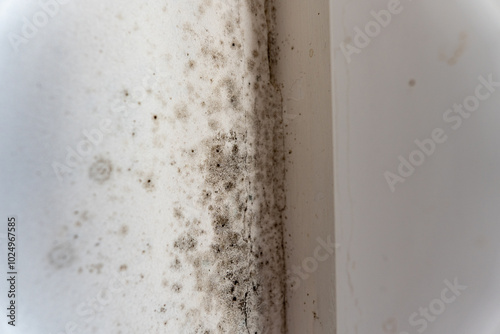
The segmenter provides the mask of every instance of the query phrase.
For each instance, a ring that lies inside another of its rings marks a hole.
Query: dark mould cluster
[[[280,93],[271,80],[270,65],[274,61],[268,58],[275,50],[269,53],[268,42],[271,35],[267,31],[274,8],[266,0],[247,0],[236,9],[220,15],[226,20],[223,40],[215,40],[208,32],[186,23],[184,27],[185,36],[200,42],[198,50],[186,52],[185,77],[200,79],[205,84],[198,86],[187,79],[183,84],[189,93],[188,100],[175,106],[173,113],[180,126],[190,119],[203,116],[207,118],[207,132],[198,144],[182,148],[182,160],[178,160],[178,177],[186,178],[190,175],[203,175],[203,183],[193,199],[206,220],[199,225],[191,224],[180,208],[174,210],[173,216],[184,230],[169,249],[176,257],[170,266],[173,270],[190,265],[194,273],[195,281],[194,290],[202,301],[199,309],[187,311],[186,316],[197,322],[208,319],[215,314],[223,314],[215,327],[201,326],[196,333],[265,333],[277,329],[284,333],[284,268],[281,213],[284,205],[283,184],[284,160]],[[248,8],[253,16],[251,32],[253,43],[245,42],[238,11]],[[202,13],[209,11],[210,3],[204,3]],[[209,230],[202,237],[200,226]],[[282,319],[270,318],[270,314],[279,315]],[[179,291],[173,284],[171,289]],[[229,118],[231,125],[226,124]]]

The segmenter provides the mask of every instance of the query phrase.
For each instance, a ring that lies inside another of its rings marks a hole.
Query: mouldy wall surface
[[[287,304],[286,321],[289,334],[336,333],[335,253],[343,252],[345,245],[335,243],[333,177],[333,125],[330,47],[329,8],[330,0],[275,0],[270,11],[275,19],[276,26],[271,30],[272,34],[270,50],[274,60],[271,67],[273,80],[278,83],[283,97],[283,108],[286,167],[286,208],[283,213],[284,221],[284,239],[287,274],[286,298]]]
[[[283,185],[283,145],[280,95],[270,83],[265,0],[225,1],[92,1],[65,3],[36,35],[14,49],[3,40],[1,67],[12,86],[0,96],[6,105],[2,155],[12,157],[3,167],[2,188],[23,184],[10,194],[6,209],[19,215],[24,248],[20,326],[21,333],[65,333],[71,330],[86,333],[284,333],[284,270],[281,213],[284,206]],[[20,22],[1,27],[5,33],[22,29],[22,16],[31,17],[42,9],[35,3],[30,6],[8,8]]]

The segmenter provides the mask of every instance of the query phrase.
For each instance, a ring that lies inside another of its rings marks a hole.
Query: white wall
[[[334,243],[333,204],[332,108],[331,103],[329,18],[329,2],[324,0],[303,1],[299,0],[280,0],[275,2],[277,18],[276,45],[279,49],[276,71],[276,80],[281,84],[284,112],[286,167],[286,186],[287,206],[285,212],[285,238],[286,262],[289,278],[287,286],[287,325],[289,333],[334,333],[335,323],[335,298],[334,255],[327,253],[316,238]],[[333,252],[333,245],[329,250]],[[295,288],[290,287],[292,282]]]
[[[500,290],[498,286],[498,245],[500,206],[500,153],[498,149],[500,86],[491,94],[483,86],[479,92],[485,96],[477,111],[465,115],[459,128],[457,121],[450,122],[448,109],[454,105],[472,101],[482,77],[500,82],[499,52],[500,10],[494,1],[402,1],[391,16],[392,20],[378,31],[374,30],[369,42],[356,39],[356,27],[377,27],[371,12],[387,9],[394,0],[354,1],[331,0],[331,17],[335,128],[335,213],[337,242],[341,244],[336,259],[336,276],[338,333],[346,334],[385,333],[498,333]],[[407,160],[412,153],[416,159],[418,147],[414,141],[429,139],[434,129],[442,129],[446,141],[429,148],[425,161],[397,183],[393,192],[384,176],[385,171],[397,173],[400,155]],[[452,293],[440,295],[447,286],[444,280],[455,281],[467,288],[454,298]],[[358,48],[349,61],[342,51],[341,46]],[[431,314],[426,319],[424,314],[429,305]]]

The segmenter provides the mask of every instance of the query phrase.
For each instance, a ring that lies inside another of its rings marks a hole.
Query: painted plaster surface
[[[3,9],[2,41],[1,66],[4,88],[0,94],[2,119],[0,152],[2,156],[2,212],[17,214],[19,222],[19,293],[18,327],[1,327],[5,333],[284,333],[284,277],[281,212],[284,207],[281,95],[270,82],[268,55],[268,22],[264,0],[232,1],[217,0],[165,1],[51,1],[52,7],[43,7],[35,1],[24,4],[7,3]],[[43,11],[48,21],[39,21]]]

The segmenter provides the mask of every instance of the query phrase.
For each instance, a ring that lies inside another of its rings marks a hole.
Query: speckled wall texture
[[[17,68],[5,75],[23,75],[25,102],[19,103],[28,116],[21,126],[32,146],[28,155],[35,162],[9,172],[13,180],[30,175],[26,189],[17,195],[31,209],[22,216],[27,228],[23,233],[26,250],[23,298],[26,303],[21,316],[23,333],[284,333],[284,269],[281,213],[284,207],[283,182],[284,164],[280,93],[271,82],[268,55],[268,4],[265,0],[105,1],[90,0],[85,2],[64,2],[37,35],[16,46]],[[19,9],[20,15],[31,15],[41,8]],[[24,144],[16,141],[6,150],[21,151]],[[32,71],[20,74],[24,66],[31,67]],[[13,213],[23,207],[12,204]]]

